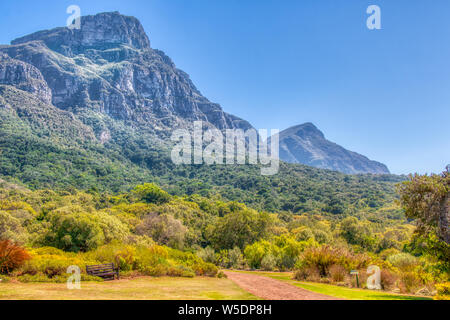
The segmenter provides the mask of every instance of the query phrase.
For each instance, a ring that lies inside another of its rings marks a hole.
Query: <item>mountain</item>
[[[373,174],[390,174],[387,166],[381,163],[370,160],[366,157],[357,153],[348,150],[334,143],[327,140],[324,135],[316,126],[311,123],[304,124],[292,127],[280,132],[279,136],[280,150],[280,159],[289,163],[299,163],[319,168],[328,169],[345,173],[350,174],[372,173]]]
[[[203,120],[205,126],[214,126],[222,129],[233,128],[248,129],[252,126],[247,122],[223,111],[221,107],[202,96],[187,74],[176,68],[173,62],[161,51],[151,48],[149,40],[138,20],[112,12],[81,18],[81,30],[61,28],[38,32],[12,41],[12,45],[0,45],[0,178],[34,189],[49,189],[65,193],[79,189],[92,191],[125,192],[144,182],[155,182],[175,195],[200,195],[222,199],[243,202],[255,208],[271,211],[287,210],[297,213],[310,212],[327,212],[331,214],[352,214],[358,210],[367,208],[376,209],[390,203],[395,198],[394,185],[405,178],[391,175],[376,175],[352,176],[302,165],[281,163],[279,173],[274,176],[261,176],[259,166],[174,165],[170,158],[171,142],[169,138],[173,130],[191,127],[193,120]]]
[[[46,83],[52,92],[51,103],[61,110],[67,110],[77,114],[83,113],[87,110],[119,120],[133,122],[133,126],[140,126],[160,137],[165,137],[172,129],[189,127],[194,120],[201,120],[220,129],[235,128],[247,129],[252,127],[249,123],[235,116],[225,113],[219,105],[211,102],[199,92],[186,73],[176,68],[172,60],[159,50],[152,49],[148,38],[141,24],[136,18],[124,16],[116,12],[81,17],[81,29],[58,28],[34,33],[12,41],[12,46],[0,46],[0,52],[21,61],[25,73],[32,72],[29,77],[38,78]],[[102,131],[96,133],[98,138],[110,134]],[[3,83],[14,83],[14,79],[9,82],[3,79]]]

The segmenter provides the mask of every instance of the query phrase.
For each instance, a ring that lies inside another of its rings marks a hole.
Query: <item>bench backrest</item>
[[[108,263],[110,264],[94,265],[86,266],[86,270],[89,275],[89,273],[96,274],[111,272],[115,272],[114,263]]]

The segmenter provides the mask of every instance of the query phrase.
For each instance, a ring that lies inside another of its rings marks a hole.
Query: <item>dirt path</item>
[[[261,298],[268,300],[341,300],[337,298],[309,291],[271,278],[257,275],[226,271],[225,273],[229,279],[233,281],[243,289]]]

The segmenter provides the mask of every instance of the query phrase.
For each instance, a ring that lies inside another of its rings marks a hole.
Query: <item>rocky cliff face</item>
[[[17,81],[28,80],[35,83],[27,91],[34,91],[37,95],[49,100],[58,108],[78,114],[88,111],[106,115],[113,119],[132,122],[134,126],[141,126],[160,135],[166,135],[173,129],[190,126],[193,121],[201,120],[221,129],[234,128],[248,129],[252,126],[247,122],[224,112],[220,106],[211,102],[201,94],[193,84],[186,73],[176,68],[173,62],[163,52],[150,48],[150,42],[142,26],[137,19],[114,12],[100,14],[93,16],[82,17],[80,30],[65,28],[42,31],[14,40],[10,46],[0,46],[0,53],[14,61],[16,66],[13,72],[11,66],[2,66],[8,73],[3,80],[5,84],[15,85]],[[22,78],[13,79],[12,73],[21,74]]]
[[[52,93],[40,71],[38,69],[31,65],[18,60],[12,59],[8,56],[0,53],[0,85],[10,85],[22,90],[33,94],[43,102],[50,104],[52,99]]]
[[[58,28],[44,31],[40,31],[17,39],[12,41],[13,45],[21,44],[33,41],[43,41],[47,47],[66,56],[74,56],[79,54],[83,54],[86,50],[100,48],[113,48],[122,45],[126,45],[141,50],[150,49],[150,42],[141,24],[136,18],[121,15],[116,11],[111,13],[104,13],[93,16],[81,17],[81,29]]]
[[[348,150],[334,143],[327,140],[322,132],[311,123],[295,126],[281,132],[279,136],[280,142],[280,156],[281,160],[291,163],[300,163],[320,168],[343,172],[349,174],[367,173],[380,174],[389,174],[389,170],[384,164],[370,160],[366,157],[357,153]]]

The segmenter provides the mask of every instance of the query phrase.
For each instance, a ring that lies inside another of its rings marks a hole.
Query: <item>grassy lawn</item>
[[[431,298],[423,297],[411,296],[394,294],[381,291],[358,289],[352,289],[333,285],[308,282],[300,282],[292,279],[292,273],[261,272],[247,272],[250,273],[269,277],[278,280],[286,282],[298,287],[315,292],[339,298],[354,300],[432,300]]]
[[[0,300],[254,300],[258,298],[241,289],[230,280],[224,279],[200,277],[192,278],[171,278],[167,277],[159,278],[143,277],[134,279],[99,283],[91,282],[81,282],[82,290],[68,290],[65,284],[31,283],[8,283],[0,284]]]

